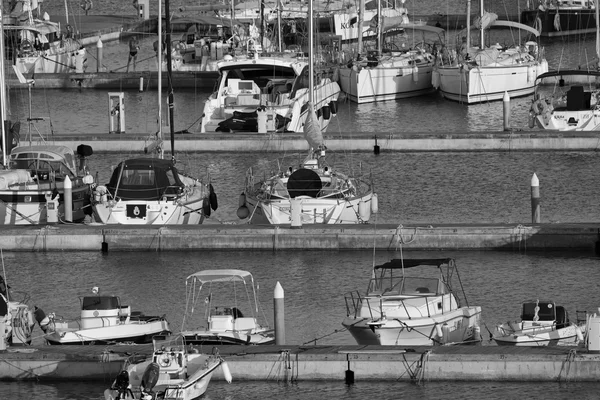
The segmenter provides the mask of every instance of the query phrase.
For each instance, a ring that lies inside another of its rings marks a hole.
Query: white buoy
[[[377,214],[378,212],[378,195],[375,193],[373,193],[371,200],[371,211],[373,214]]]
[[[103,70],[102,64],[103,62],[103,44],[101,39],[99,36],[97,43],[96,42],[97,54],[97,72],[102,72]]]
[[[510,130],[510,97],[507,91],[505,91],[503,98],[503,130],[506,131]]]
[[[531,179],[531,207],[532,223],[540,223],[541,219],[540,204],[540,199],[539,180],[536,174],[534,173]]]
[[[370,217],[370,208],[367,204],[367,203],[362,200],[360,200],[358,206],[359,215],[362,221],[366,222],[369,221]]]
[[[144,78],[145,77],[141,76],[139,82],[139,92],[143,92],[144,82]]]
[[[73,214],[72,191],[72,182],[68,175],[66,176],[63,183],[64,191],[64,204],[65,222],[73,222]]]
[[[223,361],[221,364],[221,366],[225,380],[228,382],[226,383],[231,383],[232,381],[232,376],[229,368],[227,362]]]

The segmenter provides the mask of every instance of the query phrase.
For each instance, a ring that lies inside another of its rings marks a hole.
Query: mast
[[[471,10],[471,0],[467,0],[467,9],[466,22],[467,26],[466,29],[467,33],[466,40],[466,52],[467,50],[467,53],[471,46],[470,40],[471,20],[470,22]],[[462,42],[462,37],[461,40]]]
[[[170,131],[171,150],[171,154],[172,160],[175,160],[175,151],[174,144],[175,140],[174,133],[174,117],[173,113],[174,109],[173,88],[172,81],[172,71],[171,54],[172,48],[171,38],[170,15],[169,0],[165,0],[165,13],[166,21],[165,21],[167,49],[167,65],[168,93],[168,107]]]
[[[480,32],[480,49],[484,49],[485,46],[484,43],[485,38],[484,37],[485,34],[483,26],[484,8],[483,0],[480,0],[480,25],[481,23]]]
[[[361,0],[359,1],[358,22],[358,26],[357,37],[358,43],[357,52],[359,55],[362,53],[363,47],[363,21],[365,9],[365,0]]]
[[[162,141],[162,60],[163,56],[162,43],[162,0],[158,0],[158,45],[157,49],[158,53],[157,55],[158,65],[158,76],[157,74],[158,82],[158,131],[157,135],[159,141]],[[164,158],[164,150],[162,146],[160,146],[160,158]]]
[[[598,0],[595,0],[595,7],[596,29],[596,51],[597,65],[597,69],[600,69],[600,25],[599,20],[600,14]]]
[[[308,43],[309,65],[309,106],[312,110],[313,104],[314,76],[313,75],[313,61],[314,57],[313,52],[313,40],[314,42],[313,33],[313,9],[312,0],[308,0],[308,27],[309,39]]]
[[[2,163],[5,169],[8,166],[7,142],[6,122],[7,118],[7,96],[5,83],[4,48],[4,34],[0,38],[0,111],[1,135],[2,157]],[[1,6],[0,8],[0,32],[4,32],[3,17],[3,11]]]
[[[380,14],[382,13],[381,0],[377,0],[377,13],[378,17],[377,32],[377,49],[378,57],[381,57],[382,53],[383,30],[382,28],[383,20],[383,16]]]

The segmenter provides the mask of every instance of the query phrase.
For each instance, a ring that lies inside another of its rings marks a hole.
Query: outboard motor
[[[104,392],[105,400],[112,400],[133,399],[135,398],[131,389],[128,371],[122,370],[117,376],[111,387]]]
[[[148,366],[144,372],[141,382],[140,386],[142,399],[154,399],[154,394],[153,389],[156,385],[158,381],[159,377],[160,367],[157,363],[153,362],[148,365]]]
[[[35,319],[40,327],[44,333],[51,333],[55,331],[53,322],[45,313],[42,309],[36,306],[34,308],[34,315]]]

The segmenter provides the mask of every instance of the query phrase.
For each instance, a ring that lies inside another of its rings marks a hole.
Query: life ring
[[[169,355],[170,354],[164,353],[159,357],[158,362],[161,367],[169,367],[171,364],[171,359]]]
[[[542,32],[542,22],[540,17],[536,17],[533,27],[541,34]]]

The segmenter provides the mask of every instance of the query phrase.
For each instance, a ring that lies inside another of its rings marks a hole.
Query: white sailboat
[[[435,58],[432,53],[433,45],[427,42],[426,33],[435,34],[439,39],[444,32],[443,29],[422,24],[415,24],[407,22],[405,16],[395,17],[388,17],[382,14],[381,4],[378,0],[377,14],[371,21],[371,29],[376,32],[377,44],[377,51],[369,52],[366,58],[363,52],[363,41],[360,35],[358,39],[358,57],[339,69],[340,84],[343,91],[347,94],[349,99],[357,103],[364,103],[412,97],[427,94],[435,91],[432,82],[432,73],[435,63]],[[394,37],[403,39],[401,44],[388,49],[383,53],[384,37],[385,33],[389,33]],[[361,1],[361,11],[364,11],[364,1]],[[361,31],[362,20],[358,24]],[[360,11],[359,18],[365,14]]]
[[[596,55],[595,64],[593,69],[562,70],[550,71],[538,76],[536,80],[535,91],[529,114],[529,124],[530,128],[536,127],[547,130],[572,131],[600,131],[600,79],[600,27],[596,26]],[[599,9],[595,7],[596,20],[599,20]]]
[[[167,67],[169,78],[169,119],[171,142],[171,160],[165,159],[162,147],[162,97],[161,86],[162,74],[158,73],[158,110],[159,115],[158,131],[150,148],[157,153],[157,157],[132,158],[121,162],[113,171],[110,181],[105,185],[99,185],[94,189],[93,206],[95,218],[98,222],[106,224],[139,225],[192,225],[201,224],[218,206],[216,194],[211,184],[207,184],[178,170],[175,165],[175,139],[173,109],[173,93],[171,77],[172,68],[169,18],[167,18]],[[162,18],[158,18],[159,24],[158,54],[162,54]]]
[[[484,11],[483,0],[480,0],[480,15],[471,27],[470,8],[471,0],[467,0],[467,27],[457,35],[457,43],[461,42],[458,52],[444,48],[437,60],[433,75],[433,83],[445,98],[463,103],[470,104],[498,100],[502,100],[506,91],[511,98],[533,94],[536,77],[548,71],[548,64],[544,57],[543,52],[535,41],[527,41],[524,46],[514,46],[506,48],[498,44],[486,46],[486,31],[495,26],[519,29],[539,37],[539,31],[529,26],[515,22],[498,20],[496,14]],[[471,47],[471,33],[472,27],[479,30],[479,47]]]
[[[313,104],[313,94],[315,90],[312,65],[313,51],[312,5],[309,1],[309,60],[307,118],[304,128],[304,134],[309,146],[308,156],[304,156],[298,167],[290,166],[286,168],[284,163],[277,161],[277,170],[270,169],[264,165],[249,168],[246,178],[246,188],[240,197],[240,206],[236,214],[242,219],[248,218],[251,224],[340,224],[365,223],[369,221],[372,212],[377,213],[377,196],[373,192],[370,171],[359,177],[345,173],[329,164],[326,157],[327,149]],[[299,207],[298,221],[293,221],[292,207]]]

